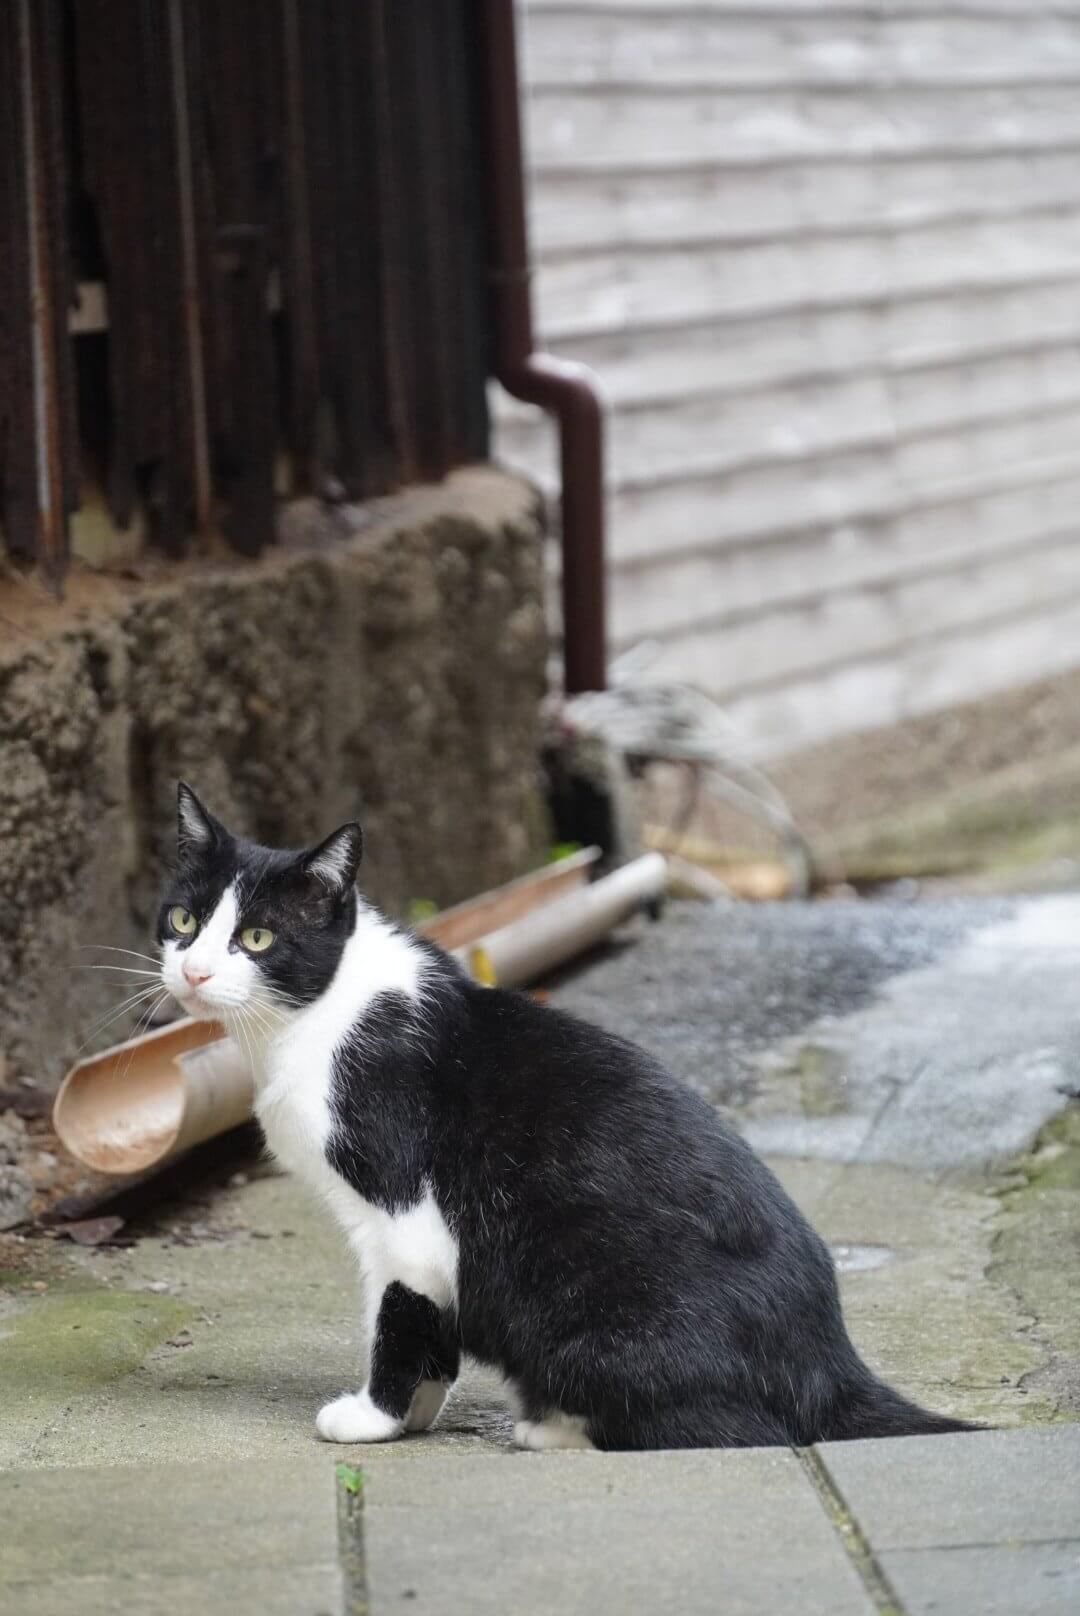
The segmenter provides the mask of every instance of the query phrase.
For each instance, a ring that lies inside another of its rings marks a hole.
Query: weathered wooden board
[[[617,556],[638,558],[713,546],[718,540],[754,543],[784,535],[805,534],[931,510],[951,511],[959,521],[970,500],[992,496],[996,491],[1034,488],[1073,479],[1079,466],[1073,430],[1066,449],[1058,454],[944,478],[915,487],[902,487],[892,472],[889,451],[875,450],[838,456],[813,467],[773,465],[730,478],[684,479],[612,493],[612,524],[618,535]]]
[[[824,597],[764,611],[753,618],[707,621],[683,631],[678,640],[679,655],[698,667],[698,678],[707,671],[709,687],[729,698],[742,692],[788,684],[839,663],[891,654],[902,657],[912,645],[959,630],[973,630],[998,618],[1039,609],[1056,610],[1063,601],[1080,599],[1080,548],[1071,533],[1052,546],[1044,545],[1031,553],[962,563],[957,569],[880,587],[834,592]]]
[[[607,398],[617,410],[694,397],[791,386],[873,368],[889,374],[909,374],[1062,349],[1076,343],[1080,329],[1080,294],[1074,274],[1053,282],[968,292],[954,297],[935,295],[891,299],[886,306],[871,298],[839,308],[769,312],[743,320],[586,335],[560,345],[562,352],[597,371]],[[496,407],[503,424],[538,419],[536,411],[499,394]],[[937,380],[928,374],[925,385],[932,392]]]
[[[808,231],[802,238],[652,250],[614,249],[609,252],[570,255],[547,265],[538,283],[538,314],[548,338],[559,341],[600,331],[750,317],[781,308],[833,308],[871,298],[881,302],[914,294],[948,296],[1080,276],[1080,210],[1037,213],[1018,220],[1008,218],[926,226],[883,238],[879,233],[817,236]]]
[[[1076,617],[1080,410],[1080,4],[1014,0],[896,0],[887,7],[858,0],[685,0],[529,0],[527,42],[539,326],[551,347],[596,369],[609,401],[613,647],[659,636],[658,672],[694,678],[724,697],[766,751],[970,696],[1061,665]],[[531,411],[499,402],[499,455],[556,488],[552,430]]]
[[[773,674],[784,674],[790,657],[800,667],[804,643],[812,647],[812,657],[828,660],[836,649],[831,639],[843,623],[846,637],[852,600],[873,603],[875,609],[855,612],[871,632],[883,626],[879,606],[890,616],[913,600],[930,627],[952,621],[958,597],[982,607],[998,587],[1019,599],[1080,559],[1074,521],[1047,532],[1037,504],[1028,524],[989,543],[981,532],[953,535],[949,546],[936,550],[913,543],[902,552],[890,527],[822,535],[814,552],[802,543],[796,565],[791,565],[793,546],[769,545],[762,555],[750,547],[675,560],[663,588],[653,571],[614,572],[612,585],[621,631],[615,648],[626,648],[646,638],[674,642],[713,630],[723,641],[715,663],[717,678],[730,657],[734,672],[724,685],[738,688],[741,677],[755,682],[763,659]],[[747,661],[748,647],[760,627],[760,642]]]
[[[840,733],[885,725],[1073,668],[1080,631],[1080,602],[1074,599],[1052,602],[1039,601],[1004,619],[966,627],[951,634],[938,633],[899,651],[893,645],[884,646],[875,656],[841,663],[814,675],[727,697],[727,710],[757,755],[768,756],[818,742]],[[658,661],[658,672],[708,680],[707,646],[687,656],[684,649]]]
[[[846,156],[853,160],[883,153],[921,155],[942,150],[1051,145],[1076,139],[1080,127],[1077,82],[1031,83],[998,87],[930,87],[922,89],[867,85],[863,90],[779,87],[764,94],[760,88],[646,93],[617,85],[604,95],[565,88],[530,92],[528,122],[532,160],[540,168],[588,168],[601,172],[633,162],[657,167],[675,162],[760,162],[793,155],[804,161]]]
[[[907,440],[930,433],[965,431],[968,427],[1072,407],[1080,411],[1080,345],[1073,343],[927,371],[889,372],[870,364],[831,377],[801,381],[781,388],[705,391],[684,398],[624,407],[612,417],[610,472],[621,487],[674,476],[734,472],[771,460],[811,459],[844,448]],[[504,451],[518,461],[544,463],[553,451],[547,422],[508,422],[503,435]]]
[[[889,156],[809,164],[779,157],[769,165],[672,166],[661,170],[628,166],[623,171],[537,173],[532,188],[534,230],[541,263],[574,251],[714,242],[733,243],[770,236],[791,237],[805,233],[893,231],[923,224],[1003,215],[1011,217],[1049,208],[1075,208],[1080,202],[1080,167],[1078,147],[1053,147],[1047,150],[996,152],[975,150],[961,155],[893,158]]]
[[[634,8],[536,7],[528,37],[527,70],[533,87],[637,85],[645,89],[710,85],[720,89],[790,85],[864,85],[869,82],[921,85],[1054,80],[1080,70],[1080,17],[1032,4],[1026,13],[1022,51],[1017,51],[1017,10],[947,15],[879,7],[876,18],[867,7],[862,19],[852,7],[808,6],[799,10],[762,6],[757,16],[749,6],[737,20],[720,9],[674,4],[637,9],[632,29],[626,23]]]

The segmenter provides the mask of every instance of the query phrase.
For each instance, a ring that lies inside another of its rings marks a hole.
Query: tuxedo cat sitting
[[[390,923],[357,894],[361,828],[350,822],[307,852],[271,850],[231,834],[181,784],[177,866],[160,911],[161,981],[189,1013],[220,1018],[254,1059],[257,1115],[274,1155],[312,1188],[344,1232],[360,1270],[368,1357],[358,1387],[322,1408],[316,1422],[322,1438],[345,1443],[388,1440],[432,1425],[457,1374],[462,1351],[502,1370],[519,1409],[514,1438],[522,1447],[628,1449],[783,1444],[964,1429],[959,1422],[924,1411],[876,1379],[847,1338],[830,1253],[767,1168],[709,1107],[648,1053],[520,994],[477,986],[448,955]]]

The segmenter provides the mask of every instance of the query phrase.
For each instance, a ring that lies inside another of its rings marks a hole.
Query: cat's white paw
[[[327,1404],[319,1412],[316,1419],[317,1434],[325,1441],[340,1443],[368,1443],[389,1441],[401,1436],[405,1423],[375,1406],[366,1390],[358,1394],[346,1394]]]
[[[448,1387],[440,1380],[425,1380],[420,1382],[413,1396],[405,1421],[405,1429],[410,1432],[418,1432],[428,1430],[441,1411],[447,1395]]]
[[[514,1427],[514,1442],[517,1447],[534,1451],[550,1451],[560,1449],[592,1450],[594,1446],[587,1433],[584,1419],[577,1416],[570,1416],[555,1412],[542,1421],[519,1420]]]

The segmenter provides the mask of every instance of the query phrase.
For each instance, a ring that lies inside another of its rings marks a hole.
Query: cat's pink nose
[[[189,963],[185,963],[182,969],[182,974],[190,986],[197,987],[206,983],[214,973],[210,971],[201,970]]]

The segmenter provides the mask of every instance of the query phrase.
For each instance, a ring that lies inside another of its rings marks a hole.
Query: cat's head
[[[354,922],[357,898],[355,884],[362,851],[362,834],[357,822],[346,823],[314,849],[300,852],[275,851],[233,835],[207,811],[191,788],[181,782],[178,789],[178,842],[176,866],[160,907],[157,936],[162,951],[161,982],[189,1014],[241,1019],[247,1014],[255,1025],[279,1011],[298,1008],[319,996],[332,979]]]

